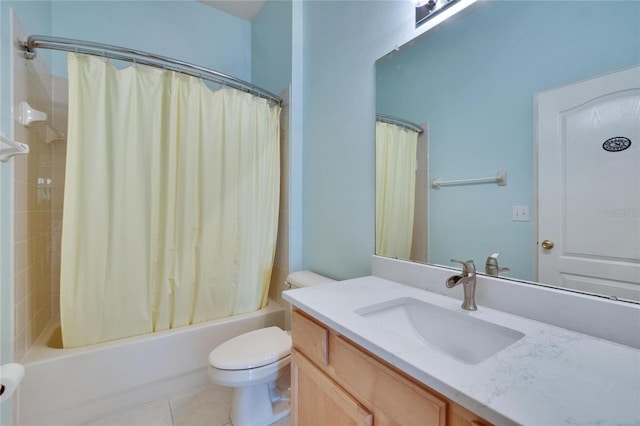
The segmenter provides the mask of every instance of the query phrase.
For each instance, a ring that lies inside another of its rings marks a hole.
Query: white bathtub
[[[225,340],[251,330],[273,325],[284,327],[285,309],[270,299],[268,306],[260,311],[158,333],[89,346],[84,348],[60,349],[49,347],[46,343],[55,341],[59,323],[52,321],[23,361],[26,371],[18,394],[18,424],[27,426],[75,425],[209,383],[207,371],[207,358],[210,351]]]

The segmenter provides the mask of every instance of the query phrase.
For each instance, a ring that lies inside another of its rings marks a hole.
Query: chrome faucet
[[[446,288],[452,288],[460,284],[463,284],[464,294],[464,300],[462,306],[463,309],[471,311],[478,310],[475,301],[476,277],[476,270],[473,260],[462,261],[451,259],[451,262],[461,263],[463,266],[461,275],[456,275],[449,277],[446,281]]]
[[[506,267],[499,267],[497,258],[499,255],[499,253],[494,253],[487,258],[485,266],[485,274],[493,276],[498,276],[500,272],[507,272],[511,270]]]

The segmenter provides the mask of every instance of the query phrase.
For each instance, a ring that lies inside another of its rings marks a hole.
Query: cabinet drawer
[[[358,399],[368,405],[376,407],[397,424],[416,425],[445,425],[447,405],[445,401],[438,398],[407,378],[396,372],[356,347],[351,343],[339,336],[335,336],[332,341],[331,365],[334,371],[337,381]]]
[[[302,353],[319,366],[324,367],[328,366],[328,348],[329,332],[327,328],[304,315],[294,308],[292,315],[292,331],[293,347]]]

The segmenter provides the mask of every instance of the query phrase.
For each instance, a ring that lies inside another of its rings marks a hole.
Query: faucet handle
[[[466,276],[475,274],[476,271],[474,261],[472,260],[462,261],[454,259],[451,259],[451,262],[459,263],[463,265],[462,272]]]

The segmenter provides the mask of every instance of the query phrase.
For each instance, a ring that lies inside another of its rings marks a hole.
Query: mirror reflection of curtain
[[[277,234],[279,191],[279,106],[270,107],[266,100],[232,89],[210,90],[198,79],[176,73],[140,66],[117,70],[112,64],[97,57],[69,55],[69,127],[61,263],[61,318],[64,347],[73,347],[142,334],[257,310],[266,304]]]
[[[411,254],[414,219],[417,147],[418,133],[393,124],[377,122],[376,127],[376,254],[384,256],[409,259]]]

